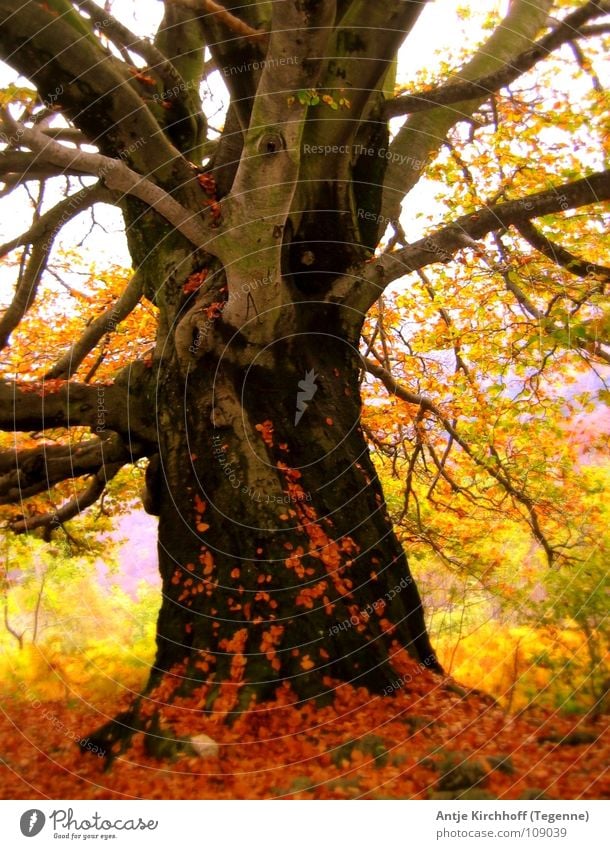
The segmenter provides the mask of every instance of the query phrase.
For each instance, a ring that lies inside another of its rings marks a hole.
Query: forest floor
[[[259,799],[281,798],[314,799],[601,799],[610,797],[610,723],[607,716],[592,718],[534,709],[510,716],[484,694],[462,688],[416,667],[410,684],[395,695],[382,698],[348,686],[338,687],[333,705],[321,708],[311,703],[291,705],[286,690],[276,701],[243,714],[232,726],[197,712],[189,720],[190,735],[206,734],[220,745],[214,757],[180,756],[168,761],[147,756],[142,735],[135,735],[131,746],[105,770],[105,760],[90,753],[82,754],[75,743],[127,705],[87,700],[38,701],[25,689],[6,698],[0,717],[0,797],[26,799]]]

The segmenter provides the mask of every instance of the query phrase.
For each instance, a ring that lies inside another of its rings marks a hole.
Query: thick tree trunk
[[[166,703],[185,696],[200,708],[232,714],[272,695],[282,685],[301,698],[329,696],[338,680],[380,692],[399,678],[400,662],[406,652],[432,669],[439,669],[427,635],[419,595],[387,513],[381,488],[360,427],[359,360],[358,350],[335,332],[340,323],[333,306],[325,313],[308,308],[292,330],[257,348],[234,336],[220,355],[206,352],[183,376],[177,368],[159,386],[158,410],[161,445],[159,555],[164,596],[158,622],[158,652],[149,692]]]
[[[147,689],[128,715],[100,731],[103,748],[141,728],[152,745],[169,735],[188,736],[193,709],[229,719],[276,694],[281,700],[330,699],[340,682],[365,687],[375,693],[394,692],[412,659],[440,671],[426,631],[420,597],[388,515],[380,485],[360,426],[359,347],[362,315],[333,302],[332,281],[348,270],[363,246],[345,250],[356,238],[346,210],[326,227],[317,214],[304,218],[293,245],[289,214],[296,169],[286,154],[292,123],[281,138],[271,129],[248,140],[227,206],[221,207],[225,232],[209,243],[215,259],[195,255],[163,241],[154,264],[164,283],[152,285],[160,312],[159,335],[153,363],[159,458],[152,500],[159,511],[159,563],[163,592],[157,632],[157,656]],[[254,175],[268,186],[263,193],[245,193]],[[160,244],[148,234],[143,247]]]

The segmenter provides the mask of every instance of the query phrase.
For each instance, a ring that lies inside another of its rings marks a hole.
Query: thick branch
[[[267,37],[267,33],[254,29],[243,20],[228,10],[219,3],[214,0],[174,0],[175,5],[181,6],[195,12],[213,17],[225,26],[237,36],[252,41],[259,43],[263,43]]]
[[[176,83],[166,89],[162,104],[164,115],[158,118],[176,147],[192,162],[201,162],[207,130],[207,124],[202,105],[199,90],[205,74],[203,31],[197,16],[185,9],[179,7],[171,0],[164,0],[165,13],[155,36],[155,47],[170,61],[183,82],[180,87]]]
[[[76,5],[91,16],[94,26],[103,27],[103,34],[116,44],[125,47],[130,52],[136,53],[146,61],[148,68],[160,78],[165,88],[182,92],[186,91],[187,87],[181,75],[169,59],[151,42],[136,35],[107,11],[99,6],[92,0],[75,0]]]
[[[102,47],[91,26],[68,2],[62,2],[66,12],[60,14],[47,3],[20,3],[16,10],[14,0],[0,0],[0,56],[13,68],[30,79],[36,86],[42,100],[50,102],[61,109],[85,135],[105,153],[112,156],[124,154],[137,169],[146,174],[154,173],[161,180],[171,178],[177,152],[167,139],[138,89],[138,84],[127,65]]]
[[[55,177],[81,176],[81,172],[58,168],[42,163],[36,155],[30,152],[10,150],[0,151],[0,181],[5,184],[2,195],[7,194],[20,183],[29,181],[44,180]]]
[[[57,141],[69,142],[77,146],[85,144],[90,144],[88,140],[79,129],[72,127],[61,127],[55,128],[46,126],[37,121],[38,115],[34,115],[34,121],[39,129],[47,136]]]
[[[488,96],[513,82],[558,48],[578,36],[580,27],[588,21],[608,13],[609,7],[604,8],[597,0],[592,0],[567,16],[558,26],[528,49],[510,61],[501,68],[476,80],[445,85],[425,92],[403,95],[388,102],[384,108],[384,113],[387,118],[424,111],[442,105],[448,105]]]
[[[107,464],[121,466],[144,456],[144,452],[134,454],[118,435],[114,434],[102,440],[96,439],[74,445],[42,445],[33,449],[0,452],[0,504],[18,503],[24,499],[45,491],[61,481],[90,474],[96,474]]]
[[[44,514],[25,515],[21,518],[10,522],[10,529],[17,534],[26,533],[41,527],[53,529],[72,519],[97,501],[103,493],[109,481],[113,479],[123,466],[123,463],[107,463],[99,469],[85,489],[79,494],[65,503],[60,507]]]
[[[299,154],[307,107],[297,101],[287,108],[286,92],[311,88],[317,79],[335,12],[335,3],[313,3],[310,7],[295,0],[274,4],[271,36],[265,67],[262,71],[243,151],[230,196],[223,203],[224,230],[209,251],[218,256],[229,271],[228,281],[229,299],[223,314],[223,321],[235,327],[243,327],[248,317],[249,305],[243,284],[257,276],[256,268],[266,267],[274,283],[257,293],[256,310],[271,322],[276,307],[293,302],[281,275],[282,235],[291,207],[299,172]],[[294,35],[298,30],[300,37],[295,40]]]
[[[583,27],[581,27],[578,34],[582,37],[598,37],[610,33],[610,23],[603,23],[601,24],[590,25]]]
[[[15,638],[18,643],[20,650],[23,649],[23,639],[26,632],[26,629],[25,629],[19,633],[11,626],[9,618],[8,607],[8,601],[5,596],[4,603],[4,621],[5,627],[8,633]]]
[[[364,361],[367,371],[383,383],[390,394],[395,395],[405,402],[419,407],[424,411],[434,413],[442,421],[444,416],[431,400],[425,396],[412,392],[402,385],[392,376],[390,372],[367,357]]]
[[[50,139],[42,133],[22,125],[14,124],[12,130],[20,134],[20,141],[40,156],[41,160],[56,166],[68,168],[82,173],[99,177],[108,189],[137,197],[154,209],[196,246],[203,247],[207,238],[206,230],[196,214],[189,211],[176,201],[164,190],[128,167],[123,161],[95,153],[89,153],[67,147]]]
[[[367,312],[388,284],[404,275],[438,262],[448,263],[457,251],[470,246],[473,239],[479,239],[491,232],[545,215],[558,213],[603,201],[610,200],[610,170],[594,173],[588,177],[519,199],[483,208],[461,217],[454,222],[399,250],[384,254],[366,265],[360,278],[346,276],[337,281],[329,299],[343,301],[351,307]]]
[[[401,45],[415,24],[426,3],[413,0],[390,0],[384,3],[371,3],[366,0],[357,0],[350,4],[335,30],[326,50],[326,59],[317,88],[321,97],[343,98],[342,119],[338,120],[336,112],[322,104],[312,107],[303,135],[303,153],[298,186],[291,214],[291,223],[294,232],[299,233],[301,226],[310,231],[315,228],[315,210],[319,209],[321,192],[326,194],[322,203],[333,208],[338,227],[342,227],[345,239],[360,242],[357,223],[354,219],[354,197],[350,186],[353,174],[359,171],[357,160],[366,161],[367,181],[371,195],[378,197],[382,187],[374,189],[372,184],[382,180],[383,163],[376,169],[369,154],[362,154],[362,149],[386,147],[389,140],[385,119],[380,119],[379,108],[384,99],[383,91]]]
[[[139,388],[134,365],[130,388],[116,383],[109,386],[72,383],[22,383],[0,383],[0,429],[7,431],[41,431],[49,428],[82,426],[89,427],[97,433],[107,430],[113,430],[135,445],[138,441],[155,446],[157,437],[152,414],[137,393]]]

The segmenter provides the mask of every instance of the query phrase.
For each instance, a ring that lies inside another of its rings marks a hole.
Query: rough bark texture
[[[359,357],[351,342],[338,334],[334,308],[303,308],[296,330],[254,350],[235,337],[219,357],[206,352],[184,380],[178,374],[166,382],[159,399],[159,416],[163,425],[159,549],[164,598],[159,620],[157,671],[178,670],[180,693],[197,686],[208,707],[235,711],[269,695],[278,684],[286,681],[301,697],[322,696],[337,678],[380,691],[395,677],[391,656],[405,648],[420,661],[438,668],[426,634],[419,596],[387,514],[381,489],[360,428]]]

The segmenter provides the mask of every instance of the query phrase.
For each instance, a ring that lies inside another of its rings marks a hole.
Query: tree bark
[[[391,527],[381,488],[360,426],[359,355],[351,340],[336,329],[344,325],[337,307],[302,305],[286,332],[279,321],[276,338],[254,347],[236,335],[224,340],[220,316],[205,338],[207,348],[185,375],[178,365],[160,388],[158,414],[161,433],[159,554],[163,591],[157,638],[158,653],[149,688],[170,702],[189,694],[203,708],[231,715],[269,697],[278,687],[288,685],[298,698],[320,698],[330,694],[338,680],[380,692],[397,678],[404,651],[432,669],[440,670],[427,635],[420,598],[402,549]]]

